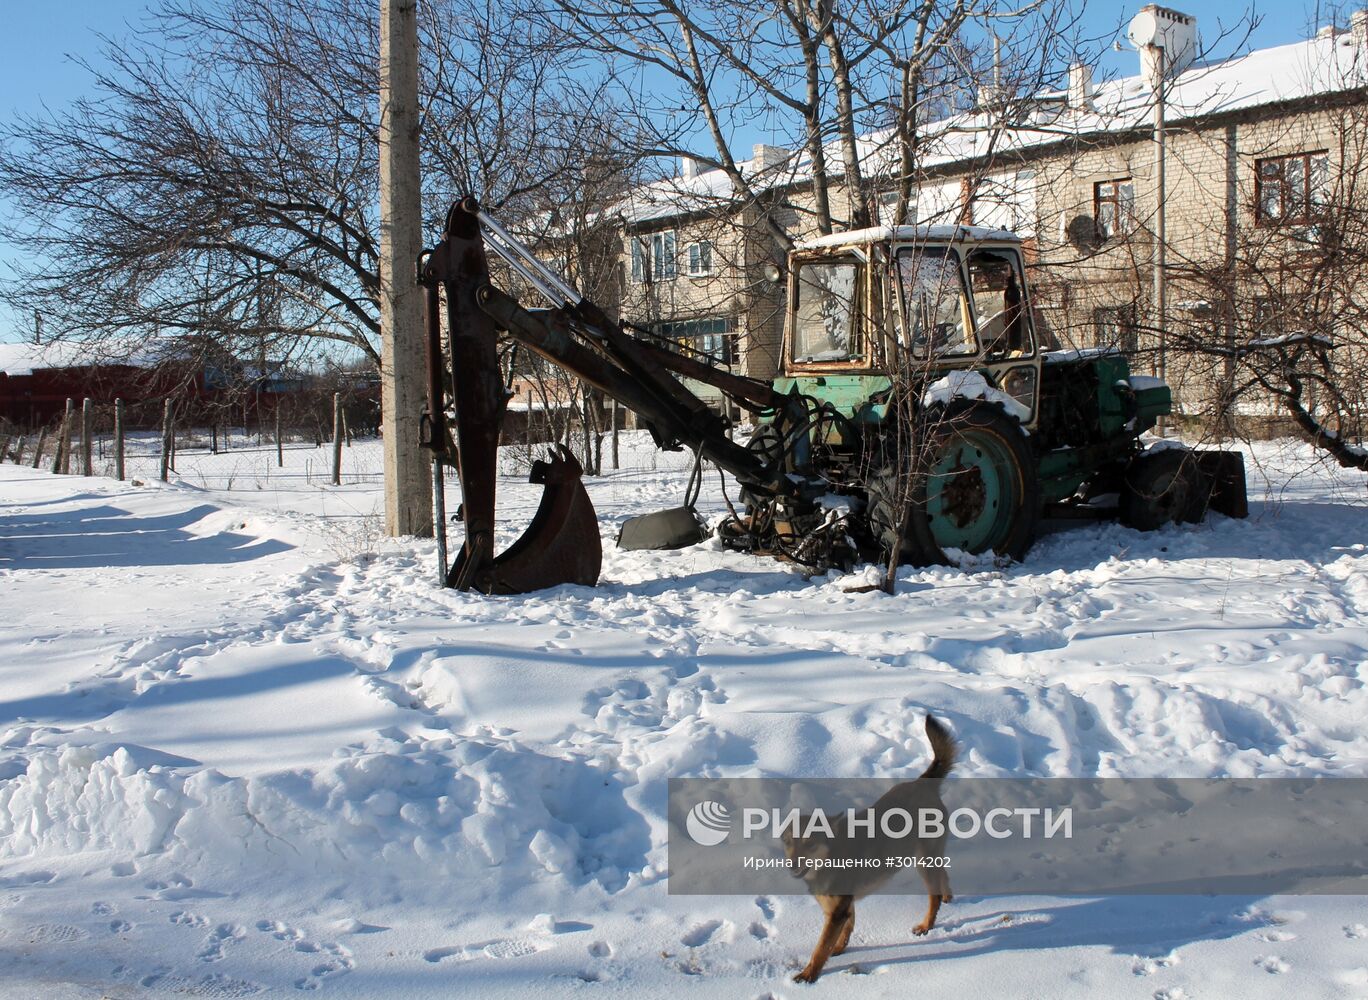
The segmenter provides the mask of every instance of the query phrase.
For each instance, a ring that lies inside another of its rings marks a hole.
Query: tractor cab
[[[929,385],[955,370],[981,373],[992,392],[1011,398],[1023,426],[1033,427],[1038,417],[1041,354],[1027,294],[1020,239],[1011,233],[971,226],[899,226],[875,228],[823,237],[798,245],[790,256],[788,310],[783,348],[783,385],[833,401],[866,399],[895,373],[922,373]]]

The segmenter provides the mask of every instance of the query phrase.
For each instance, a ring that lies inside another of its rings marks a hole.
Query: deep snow
[[[896,776],[918,773],[926,758],[921,725],[928,709],[950,723],[964,748],[962,775],[1235,776],[1368,773],[1364,650],[1368,648],[1368,523],[1364,477],[1328,469],[1303,445],[1260,445],[1251,456],[1253,516],[1143,535],[1114,525],[1073,526],[1045,537],[1018,567],[901,571],[897,596],[850,592],[874,571],[807,579],[792,567],[723,551],[713,542],[672,553],[619,553],[610,543],[623,517],[680,502],[684,461],[631,439],[622,470],[589,482],[606,537],[603,583],[506,599],[435,590],[430,544],[380,538],[377,442],[346,450],[343,488],[326,487],[328,449],[292,448],[282,475],[271,449],[240,441],[225,455],[182,452],[177,483],[157,485],[150,456],[133,463],[142,486],[0,466],[0,996],[285,995],[316,989],[344,997],[598,995],[734,997],[893,996],[971,989],[1007,996],[1368,996],[1368,916],[1359,898],[957,898],[929,938],[910,938],[921,901],[897,896],[863,902],[853,945],[812,988],[790,984],[820,926],[817,905],[804,897],[669,897],[665,875],[665,786],[668,776]],[[537,492],[512,475],[501,485],[507,543],[531,515]],[[703,494],[710,514],[725,509],[715,474]]]

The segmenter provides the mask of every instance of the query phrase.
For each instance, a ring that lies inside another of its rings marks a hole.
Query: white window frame
[[[709,276],[715,273],[713,263],[714,244],[708,240],[700,240],[688,244],[686,249],[687,255],[686,274],[691,277]]]
[[[647,233],[635,234],[629,237],[630,272],[633,282],[638,283],[673,280],[678,276],[678,261],[677,238],[675,230],[670,229]]]

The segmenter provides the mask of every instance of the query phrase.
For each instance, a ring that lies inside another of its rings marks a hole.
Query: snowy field
[[[1368,997],[1368,909],[1360,897],[956,898],[928,938],[910,937],[925,900],[891,895],[863,902],[852,945],[813,987],[791,984],[820,927],[818,906],[805,896],[668,896],[665,851],[665,779],[675,776],[912,777],[926,764],[922,718],[930,710],[949,723],[963,747],[962,776],[1263,776],[1368,774],[1368,490],[1363,477],[1328,469],[1303,445],[1263,444],[1249,455],[1253,516],[1143,535],[1114,525],[1076,525],[1044,537],[1024,564],[1007,569],[902,571],[896,596],[849,592],[873,572],[807,579],[792,567],[722,551],[714,542],[672,553],[618,553],[611,541],[622,518],[681,502],[684,462],[632,440],[620,471],[589,482],[606,539],[602,585],[496,599],[434,589],[431,544],[383,539],[376,441],[346,450],[342,487],[329,487],[330,449],[292,446],[278,471],[273,449],[238,440],[225,455],[182,450],[174,483],[157,484],[151,456],[134,459],[135,485],[0,465],[0,997],[295,996],[302,990],[349,998],[593,996],[730,998],[939,996],[1205,998]],[[507,544],[531,515],[538,492],[510,474],[501,487]],[[726,509],[714,474],[702,502],[712,516]]]

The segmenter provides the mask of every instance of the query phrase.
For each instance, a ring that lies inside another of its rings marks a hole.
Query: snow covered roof
[[[1194,63],[1166,85],[1166,116],[1170,123],[1368,87],[1368,49],[1352,32],[1324,33],[1311,39],[1259,50],[1228,60]],[[1153,116],[1154,93],[1140,74],[1098,83],[1086,107],[1070,106],[1063,90],[1038,93],[1025,109],[1013,109],[1015,120],[1010,128],[995,128],[1001,111],[977,109],[926,126],[927,140],[920,153],[923,166],[933,168],[993,155],[1000,157],[1082,137],[1149,129]],[[732,201],[732,182],[722,170],[713,170],[643,185],[622,199],[615,209],[628,225],[639,225],[708,210]],[[737,164],[742,174],[761,190],[802,182],[811,178],[810,157],[796,152],[785,162],[776,162],[772,147],[765,147],[765,154]],[[859,140],[861,158],[868,175],[888,175],[897,161],[896,135],[890,129],[866,135]],[[833,170],[839,169],[839,150],[832,148],[829,162]]]
[[[80,341],[58,340],[37,344],[30,342],[0,343],[0,372],[10,376],[28,376],[36,370],[71,368],[98,365],[125,365],[137,367],[148,367],[183,352],[178,342],[170,338],[149,341],[141,338],[112,338],[98,341]]]
[[[836,233],[815,238],[800,243],[794,248],[801,250],[856,245],[865,245],[881,241],[900,242],[913,242],[936,241],[953,242],[966,240],[1019,242],[1021,237],[1009,231],[979,226],[965,225],[922,225],[879,226],[853,231]]]

